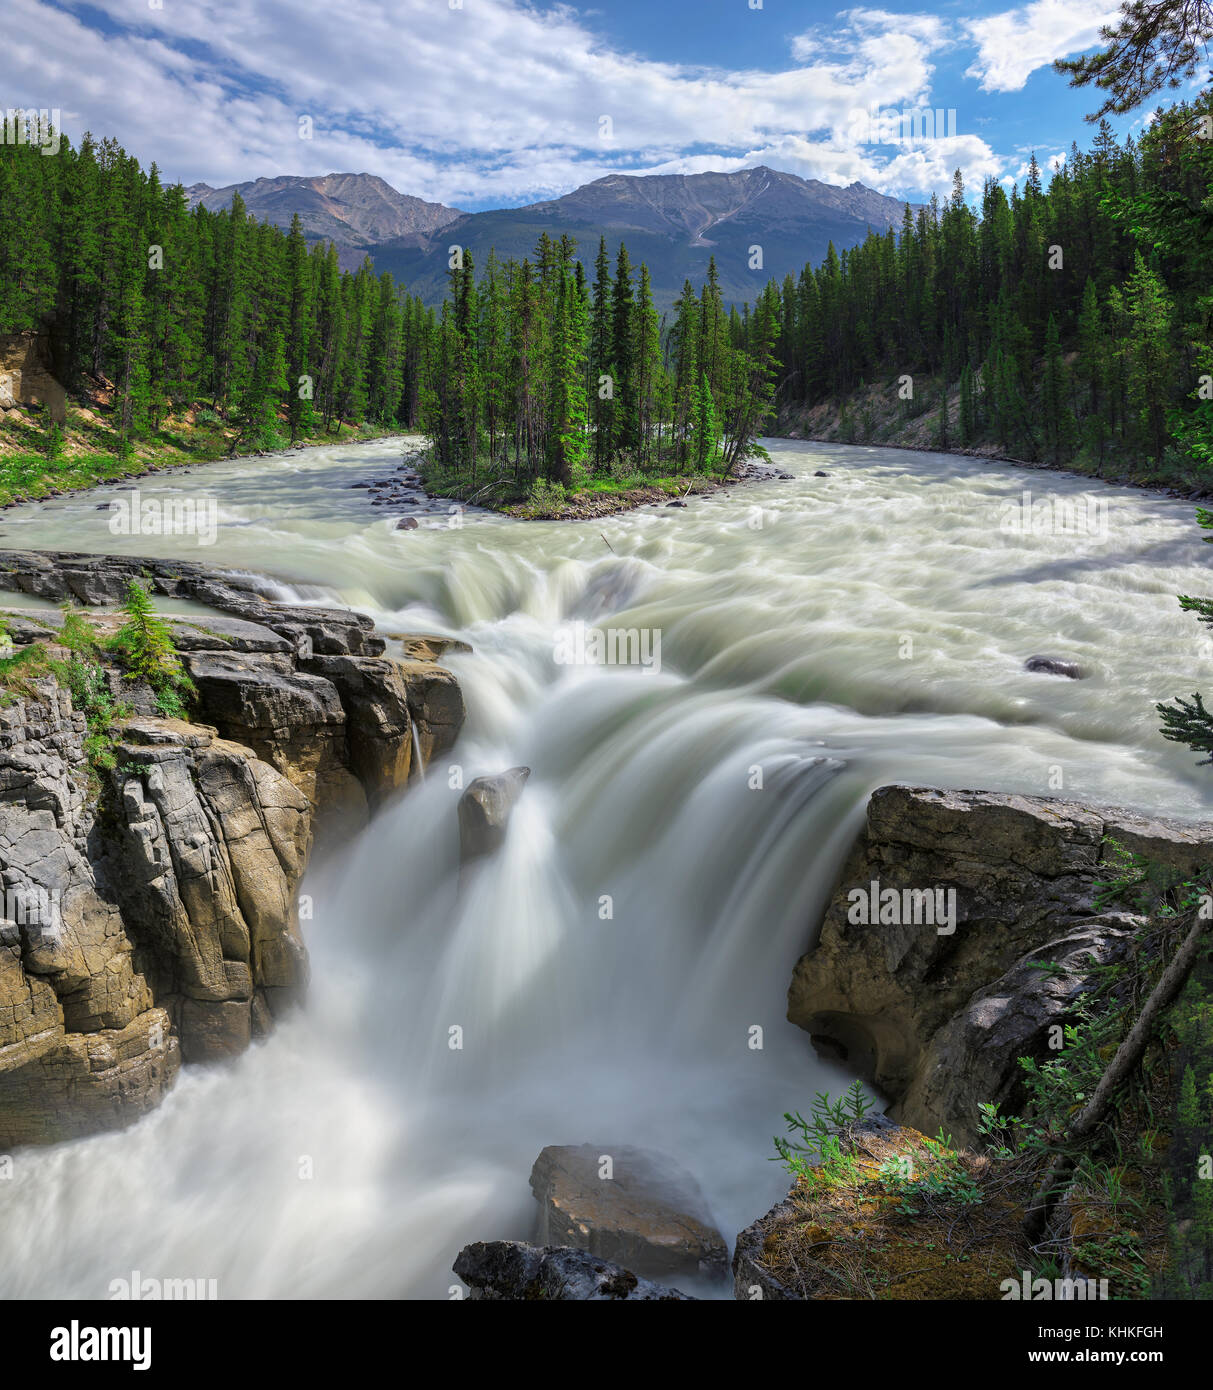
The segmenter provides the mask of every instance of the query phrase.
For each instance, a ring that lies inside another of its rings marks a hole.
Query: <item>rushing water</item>
[[[1156,731],[1155,701],[1188,691],[1212,667],[1210,645],[1173,596],[1207,587],[1208,568],[1190,506],[1066,477],[935,455],[787,443],[771,445],[789,480],[739,486],[675,509],[656,507],[584,525],[526,524],[432,507],[411,532],[352,485],[400,461],[399,444],[383,443],[207,467],[138,483],[142,495],[216,497],[218,540],[110,534],[106,489],[0,515],[0,546],[174,555],[273,574],[284,598],[346,604],[372,612],[384,630],[440,631],[467,638],[475,653],[453,658],[470,711],[459,746],[343,851],[319,862],[306,881],[313,982],[308,1008],[227,1068],[188,1068],[164,1105],[129,1131],[16,1155],[12,1180],[0,1184],[0,1295],[105,1297],[111,1280],[130,1276],[217,1279],[220,1297],[447,1297],[452,1257],[466,1240],[530,1235],[529,1166],[546,1143],[645,1144],[672,1154],[698,1176],[726,1238],[767,1209],[787,1180],[767,1158],[782,1112],[850,1079],[815,1058],[805,1036],[783,1019],[787,984],[872,788],[890,781],[1056,793],[1196,819],[1213,811],[1213,780]],[[458,883],[457,781],[523,763],[534,769],[502,852]],[[561,664],[557,639],[576,621],[659,634],[660,670]],[[1087,534],[1014,533],[1005,522],[1026,488],[1040,499],[1100,499]],[[1022,671],[1037,652],[1076,660],[1089,674],[1079,682]]]

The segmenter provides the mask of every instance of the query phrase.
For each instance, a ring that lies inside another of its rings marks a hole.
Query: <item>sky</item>
[[[559,195],[608,173],[690,173],[761,165],[844,186],[855,181],[913,201],[948,192],[958,167],[972,196],[986,177],[1020,182],[1033,150],[1043,167],[1094,135],[1083,119],[1094,98],[1051,70],[1052,59],[1091,48],[1118,7],[1103,0],[1034,0],[1011,8],[994,0],[841,9],[807,0],[604,0],[597,5],[502,0],[4,0],[0,108],[58,109],[66,136],[109,135],[168,180],[221,186],[261,176],[376,173],[402,192],[468,210],[516,205]],[[933,127],[902,135],[901,113],[929,111]]]

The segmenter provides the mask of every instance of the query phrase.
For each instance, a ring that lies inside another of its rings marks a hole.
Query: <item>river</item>
[[[211,465],[137,481],[141,498],[215,499],[216,538],[112,535],[107,488],[0,513],[0,546],[169,555],[271,574],[282,598],[363,608],[386,631],[435,631],[465,638],[474,652],[449,658],[467,697],[468,723],[455,751],[341,851],[320,857],[305,882],[313,979],[308,1007],[229,1067],[187,1069],[162,1107],[128,1131],[18,1154],[0,1193],[0,1295],[97,1298],[128,1276],[215,1279],[220,1297],[449,1298],[452,1259],[465,1241],[530,1235],[529,1167],[546,1143],[642,1144],[669,1152],[697,1176],[727,1240],[784,1192],[787,1176],[768,1158],[783,1112],[848,1083],[784,1017],[786,987],[873,788],[893,780],[1064,796],[1198,819],[1213,816],[1213,775],[1157,733],[1156,702],[1213,682],[1213,642],[1174,597],[1213,588],[1192,505],[1070,477],[941,455],[768,440],[779,468],[792,476],[583,524],[529,523],[431,505],[408,532],[354,486],[400,463],[401,443],[384,441]],[[457,890],[459,782],[523,763],[533,769],[504,849]],[[598,665],[573,662],[586,635],[606,626],[647,634],[647,664]],[[1081,682],[1022,670],[1034,653],[1073,659],[1088,673]],[[1048,523],[1047,507],[1074,506],[1080,531]],[[1036,502],[1036,527],[1023,525],[1025,489]]]

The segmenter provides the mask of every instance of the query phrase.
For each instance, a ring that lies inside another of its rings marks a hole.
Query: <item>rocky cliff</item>
[[[9,411],[20,413],[24,407],[45,407],[54,421],[62,425],[66,420],[66,390],[53,374],[48,335],[31,332],[0,334],[0,419]]]
[[[941,1126],[962,1144],[973,1140],[979,1102],[998,1102],[1017,1109],[1020,1056],[1046,1056],[1048,1026],[1066,1020],[1078,996],[1090,987],[1090,966],[1112,960],[1125,949],[1141,919],[1096,907],[1098,884],[1113,878],[1114,843],[1202,882],[1213,877],[1213,826],[1153,819],[1115,808],[1094,808],[1050,798],[889,785],[871,795],[865,825],[839,877],[814,946],[798,961],[789,992],[788,1017],[890,1098],[890,1116],[933,1136]]]
[[[155,593],[197,599],[216,610],[212,616],[173,620],[174,641],[198,689],[197,722],[160,718],[148,691],[123,683],[132,712],[115,723],[109,768],[90,767],[85,719],[53,675],[40,675],[2,694],[0,719],[0,1149],[122,1126],[155,1106],[184,1062],[206,1062],[239,1053],[302,993],[308,962],[299,929],[297,893],[321,815],[355,826],[412,775],[415,745],[427,761],[451,746],[463,719],[462,696],[452,675],[432,662],[391,660],[363,614],[271,603],[254,576],[221,575],[191,564],[31,552],[0,552],[0,587],[27,594],[90,606],[116,603],[137,574]],[[17,646],[56,641],[53,615],[28,614],[8,623]]]

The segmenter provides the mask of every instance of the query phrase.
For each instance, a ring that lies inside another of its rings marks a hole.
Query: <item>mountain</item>
[[[604,235],[613,261],[620,241],[626,241],[633,263],[648,263],[657,307],[668,310],[688,278],[698,288],[714,254],[725,299],[739,304],[751,301],[765,282],[823,261],[831,239],[839,251],[901,222],[905,203],[856,183],[843,188],[762,166],[729,173],[603,177],[559,198],[512,209],[466,213],[403,195],[371,175],[334,174],[315,179],[282,177],[215,189],[200,183],[187,190],[190,201],[213,209],[228,205],[237,189],[253,214],[286,227],[297,210],[310,238],[333,238],[347,266],[371,254],[379,271],[389,271],[429,303],[440,303],[446,289],[450,245],[468,248],[479,268],[493,248],[501,259],[530,257],[541,233],[573,235],[588,271]],[[751,268],[754,247],[761,247],[761,265]]]
[[[185,189],[189,207],[201,205],[213,211],[231,206],[234,193],[239,193],[251,213],[259,219],[289,229],[293,215],[298,212],[308,240],[331,240],[337,245],[344,264],[356,264],[378,244],[388,242],[405,245],[410,237],[425,237],[463,216],[458,210],[398,192],[378,176],[367,174],[336,173],[318,177],[283,176],[256,180],[216,189],[202,182]]]
[[[605,236],[613,260],[621,238],[627,244],[632,261],[648,263],[657,307],[668,310],[688,278],[698,288],[714,254],[725,299],[739,304],[750,301],[768,279],[799,274],[806,262],[822,262],[831,239],[838,250],[858,244],[869,232],[900,225],[905,204],[857,183],[844,188],[762,167],[729,173],[639,176],[608,175],[559,198],[519,208],[466,214],[428,237],[385,241],[374,252],[377,268],[389,270],[430,303],[439,301],[445,290],[450,245],[468,247],[479,267],[492,247],[501,258],[531,256],[540,233],[573,235],[588,270],[597,252],[599,236]],[[751,269],[752,247],[761,247],[762,265]]]

